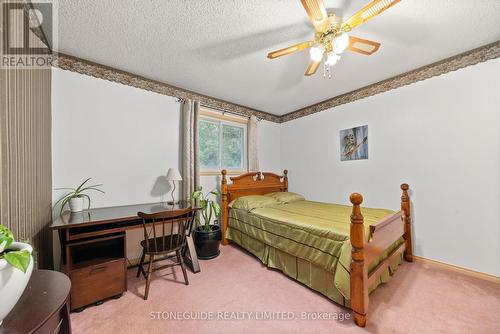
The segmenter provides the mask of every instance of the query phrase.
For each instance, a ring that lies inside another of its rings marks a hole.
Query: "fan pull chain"
[[[323,78],[327,78],[330,79],[332,78],[331,71],[331,66],[327,65],[325,61],[324,63],[323,70]]]

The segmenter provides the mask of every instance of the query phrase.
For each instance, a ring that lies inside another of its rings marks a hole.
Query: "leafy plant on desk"
[[[220,207],[216,200],[220,193],[218,190],[213,190],[206,194],[203,193],[202,187],[198,187],[200,188],[191,194],[192,199],[197,200],[200,208],[201,216],[204,222],[202,225],[197,218],[197,220],[202,230],[207,232],[212,230],[211,223],[213,218],[217,218],[220,213]]]
[[[0,225],[0,259],[6,260],[9,264],[25,273],[30,263],[31,255],[29,251],[25,250],[18,250],[8,249],[15,240],[13,235],[11,231],[4,225]]]
[[[60,213],[62,213],[64,208],[69,202],[73,198],[86,198],[88,201],[88,209],[90,209],[91,201],[91,197],[85,192],[91,191],[91,190],[100,192],[104,194],[105,192],[97,188],[102,186],[102,184],[91,185],[89,186],[85,186],[90,179],[92,178],[88,178],[77,187],[75,188],[55,188],[55,190],[70,190],[54,204],[54,208],[59,203],[61,203]]]

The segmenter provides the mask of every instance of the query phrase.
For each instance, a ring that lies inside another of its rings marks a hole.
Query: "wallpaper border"
[[[254,115],[260,119],[278,123],[280,122],[280,116],[275,115],[213,97],[201,94],[185,89],[154,80],[111,67],[59,52],[55,54],[55,60],[52,66],[66,70],[98,78],[149,91],[182,99],[194,99],[200,101],[201,104],[218,110],[234,113],[244,116],[249,116]]]
[[[378,94],[420,81],[483,62],[500,57],[500,41],[491,43],[451,57],[442,60],[416,69],[378,82],[347,93],[323,101],[289,113],[285,114],[280,117],[280,122],[282,123],[323,111],[334,107]]]
[[[500,57],[500,40],[471,50],[410,71],[375,83],[361,88],[320,102],[280,116],[233,103],[223,100],[157,81],[104,65],[62,53],[56,53],[55,67],[138,88],[182,99],[197,99],[203,105],[220,110],[247,116],[254,115],[261,119],[277,123],[282,123],[310,115],[348,103],[378,94],[466,67]]]

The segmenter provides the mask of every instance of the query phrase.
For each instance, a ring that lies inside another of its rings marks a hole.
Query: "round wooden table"
[[[0,334],[9,333],[9,334],[44,333],[71,333],[71,328],[69,312],[69,296],[71,285],[70,279],[65,275],[59,272],[46,270],[34,270],[26,288],[18,302],[5,319],[0,327]]]

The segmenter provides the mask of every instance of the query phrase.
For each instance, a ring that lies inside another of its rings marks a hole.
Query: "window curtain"
[[[248,125],[247,131],[248,153],[248,168],[249,172],[254,172],[259,171],[258,151],[257,147],[258,133],[257,129],[258,125],[258,120],[256,116],[252,115],[249,120]]]
[[[189,100],[183,100],[181,104],[182,158],[182,171],[181,171],[183,180],[182,185],[182,198],[186,200],[190,199],[192,192],[197,189],[200,185],[199,160],[199,136],[198,132],[199,114],[199,101]]]

